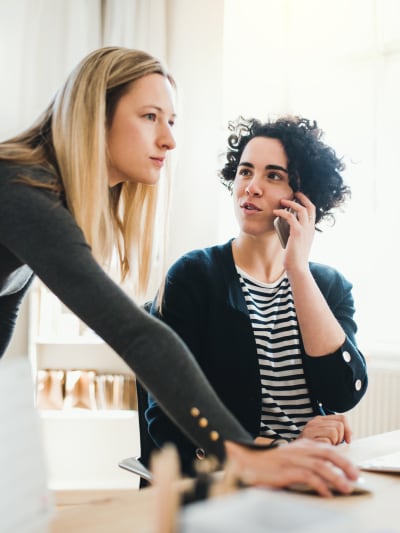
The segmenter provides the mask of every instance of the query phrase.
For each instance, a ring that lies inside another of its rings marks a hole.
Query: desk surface
[[[55,501],[57,508],[56,516],[52,523],[51,533],[69,533],[73,531],[79,533],[95,532],[100,533],[126,533],[136,531],[143,533],[154,533],[154,488],[139,490],[59,491],[55,493]],[[352,496],[339,496],[328,500],[319,498],[320,505],[337,510],[345,510],[350,515],[356,517],[364,532],[400,531],[400,513],[398,508],[400,500],[400,475],[363,472],[362,474],[373,492],[371,494]],[[400,430],[356,440],[349,445],[343,445],[337,449],[356,463],[380,455],[391,453],[400,450]],[[299,498],[317,498],[316,496],[298,495]]]

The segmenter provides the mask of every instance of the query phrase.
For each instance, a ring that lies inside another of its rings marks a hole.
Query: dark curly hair
[[[341,205],[350,195],[350,188],[346,186],[340,173],[345,167],[341,159],[337,157],[334,150],[322,142],[323,131],[317,125],[316,121],[311,121],[305,118],[285,116],[273,121],[262,123],[255,119],[245,119],[241,117],[227,124],[231,133],[228,139],[228,148],[225,165],[219,174],[222,183],[231,191],[240,159],[243,151],[248,142],[255,137],[264,137],[277,139],[282,143],[288,159],[289,184],[294,191],[300,191],[307,195],[316,207],[316,223],[325,218],[334,222],[333,209]]]

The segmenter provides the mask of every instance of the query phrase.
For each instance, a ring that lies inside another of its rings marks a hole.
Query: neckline
[[[235,267],[238,273],[243,277],[250,280],[252,282],[264,287],[272,288],[278,286],[287,276],[285,271],[274,281],[269,283],[259,280],[255,278],[248,273],[237,265],[235,263]]]

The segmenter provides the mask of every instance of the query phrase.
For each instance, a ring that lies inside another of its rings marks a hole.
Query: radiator
[[[400,429],[400,359],[397,361],[373,361],[368,363],[368,369],[369,385],[366,393],[357,406],[346,413],[348,419],[353,432],[353,438],[358,438],[389,431]]]

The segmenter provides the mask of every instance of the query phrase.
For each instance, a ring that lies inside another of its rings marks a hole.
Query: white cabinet
[[[137,415],[137,411],[96,411],[80,410],[58,411],[46,410],[41,413],[45,452],[47,463],[49,484],[52,489],[66,489],[87,488],[91,489],[108,488],[137,488],[139,481],[138,477],[118,467],[118,462],[127,457],[139,454],[139,439]]]
[[[137,477],[119,468],[117,463],[122,459],[140,453],[139,434],[137,412],[133,409],[113,409],[111,403],[106,410],[99,400],[90,408],[71,408],[61,404],[61,409],[40,409],[48,469],[48,473],[50,486],[58,489],[91,488],[138,487]],[[79,370],[89,371],[96,376],[96,387],[104,377],[127,376],[132,380],[133,374],[129,368],[116,353],[81,322],[46,288],[37,280],[30,293],[29,314],[29,334],[28,338],[29,354],[35,375],[42,370],[58,370],[66,376],[68,372]]]

